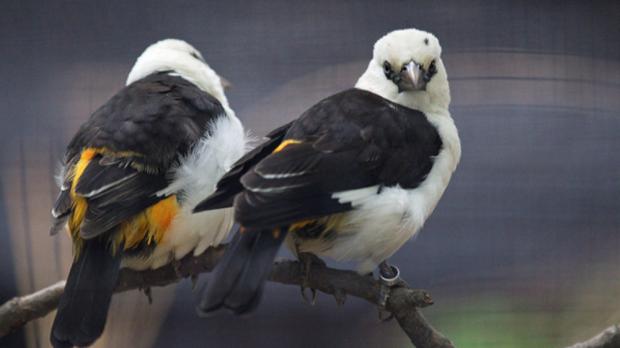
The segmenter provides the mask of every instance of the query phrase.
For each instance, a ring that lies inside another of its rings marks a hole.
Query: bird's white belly
[[[165,265],[173,260],[179,260],[191,252],[195,255],[203,253],[208,247],[221,244],[225,239],[233,224],[233,208],[221,209],[194,214],[187,208],[180,211],[161,241],[149,255],[148,257],[137,257],[127,258],[123,260],[123,267],[139,270],[150,269],[155,269]]]
[[[399,187],[384,188],[381,193],[373,197],[358,205],[355,210],[345,213],[335,232],[331,238],[311,240],[306,240],[300,247],[301,251],[311,252],[320,257],[327,257],[340,261],[353,261],[358,262],[358,272],[363,273],[371,272],[378,264],[391,256],[408,240],[415,235],[426,219],[420,214],[412,215],[411,196],[415,190],[406,190]]]

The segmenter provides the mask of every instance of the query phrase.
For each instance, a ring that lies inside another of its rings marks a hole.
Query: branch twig
[[[578,343],[566,348],[620,348],[620,325],[613,325],[594,337],[584,342]]]
[[[61,281],[32,294],[21,297],[16,297],[3,304],[0,308],[0,338],[14,330],[26,324],[27,322],[45,315],[56,308],[59,302],[61,296],[64,290],[65,281]]]
[[[427,322],[417,309],[432,304],[432,299],[426,291],[404,287],[392,289],[385,306],[386,310],[392,313],[413,344],[419,348],[454,348],[453,344]],[[121,271],[116,293],[134,289],[144,289],[154,286],[163,286],[177,282],[184,278],[211,271],[224,253],[225,244],[211,249],[196,257],[188,256],[179,261],[154,270],[136,271],[125,269]],[[381,284],[370,276],[363,276],[351,271],[338,270],[325,267],[312,267],[308,276],[306,286],[334,296],[339,304],[343,303],[346,295],[358,297],[378,306],[381,296]],[[46,315],[57,306],[64,287],[64,281],[27,296],[15,298],[0,306],[0,337],[32,320]],[[297,261],[280,261],[275,263],[269,281],[292,285],[301,285],[304,281],[302,267]]]

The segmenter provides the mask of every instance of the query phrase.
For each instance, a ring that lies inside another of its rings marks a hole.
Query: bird
[[[296,119],[270,132],[263,143],[242,157],[220,181],[215,192],[196,206],[195,212],[233,207],[239,229],[215,270],[204,294],[197,307],[198,312],[206,315],[223,308],[238,314],[248,313],[257,307],[275,257],[283,242],[296,254],[356,263],[357,272],[366,274],[379,268],[379,276],[390,285],[394,284],[400,270],[386,262],[403,244],[417,233],[435,208],[460,160],[461,148],[458,132],[449,110],[450,92],[446,69],[441,57],[441,46],[436,36],[426,31],[411,28],[389,32],[374,44],[372,59],[354,87],[325,98],[311,107]]]
[[[66,229],[72,240],[74,257],[53,324],[50,339],[53,347],[89,346],[100,337],[104,329],[111,298],[121,268],[140,270],[157,268],[181,258],[189,253],[200,254],[209,246],[220,244],[227,236],[234,222],[232,209],[193,214],[192,210],[197,203],[213,191],[218,180],[247,150],[247,137],[242,124],[230,107],[224,92],[227,83],[205,61],[201,53],[185,41],[174,39],[164,39],[151,45],[138,57],[127,78],[125,86],[94,112],[73,137],[66,149],[61,171],[58,177],[60,192],[52,210],[53,221],[50,234]]]

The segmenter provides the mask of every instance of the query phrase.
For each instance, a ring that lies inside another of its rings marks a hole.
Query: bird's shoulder
[[[90,118],[80,128],[68,146],[66,158],[72,158],[85,148],[104,148],[112,152],[133,152],[139,154],[153,165],[167,166],[180,154],[187,152],[205,133],[211,121],[226,114],[225,110],[217,99],[185,79],[167,72],[161,72],[150,75],[123,88],[92,114]]]
[[[339,93],[322,100],[309,109],[290,127],[285,139],[295,139],[306,142],[312,142],[316,149],[325,152],[332,152],[359,149],[361,161],[369,160],[377,156],[390,157],[401,157],[408,153],[419,154],[419,158],[426,158],[437,154],[442,143],[437,130],[429,121],[423,112],[400,105],[373,93],[359,89],[353,88]]]

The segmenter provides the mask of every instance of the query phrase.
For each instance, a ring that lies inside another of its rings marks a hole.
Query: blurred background
[[[50,207],[57,192],[52,178],[68,141],[81,123],[123,85],[132,63],[148,44],[166,37],[183,38],[199,49],[212,67],[234,84],[227,97],[248,129],[259,136],[279,124],[292,119],[321,98],[352,86],[371,58],[372,44],[387,31],[411,26],[433,32],[441,39],[453,97],[451,109],[462,139],[463,159],[442,201],[417,239],[405,245],[393,258],[410,284],[431,291],[436,304],[423,311],[430,321],[460,347],[561,347],[589,337],[611,324],[620,322],[620,15],[619,1],[290,1],[45,1],[1,1],[0,6],[0,246],[0,301],[45,287],[65,277],[72,257],[67,236],[48,237]],[[337,307],[333,298],[321,294],[315,307],[303,303],[298,288],[269,283],[262,305],[254,316],[242,319],[226,315],[200,320],[194,313],[195,295],[189,281],[155,290],[153,306],[137,291],[115,296],[106,332],[96,347],[251,347],[405,347],[410,342],[395,322],[379,323],[375,307],[350,297],[344,307]],[[0,340],[1,347],[47,347],[52,314]]]

